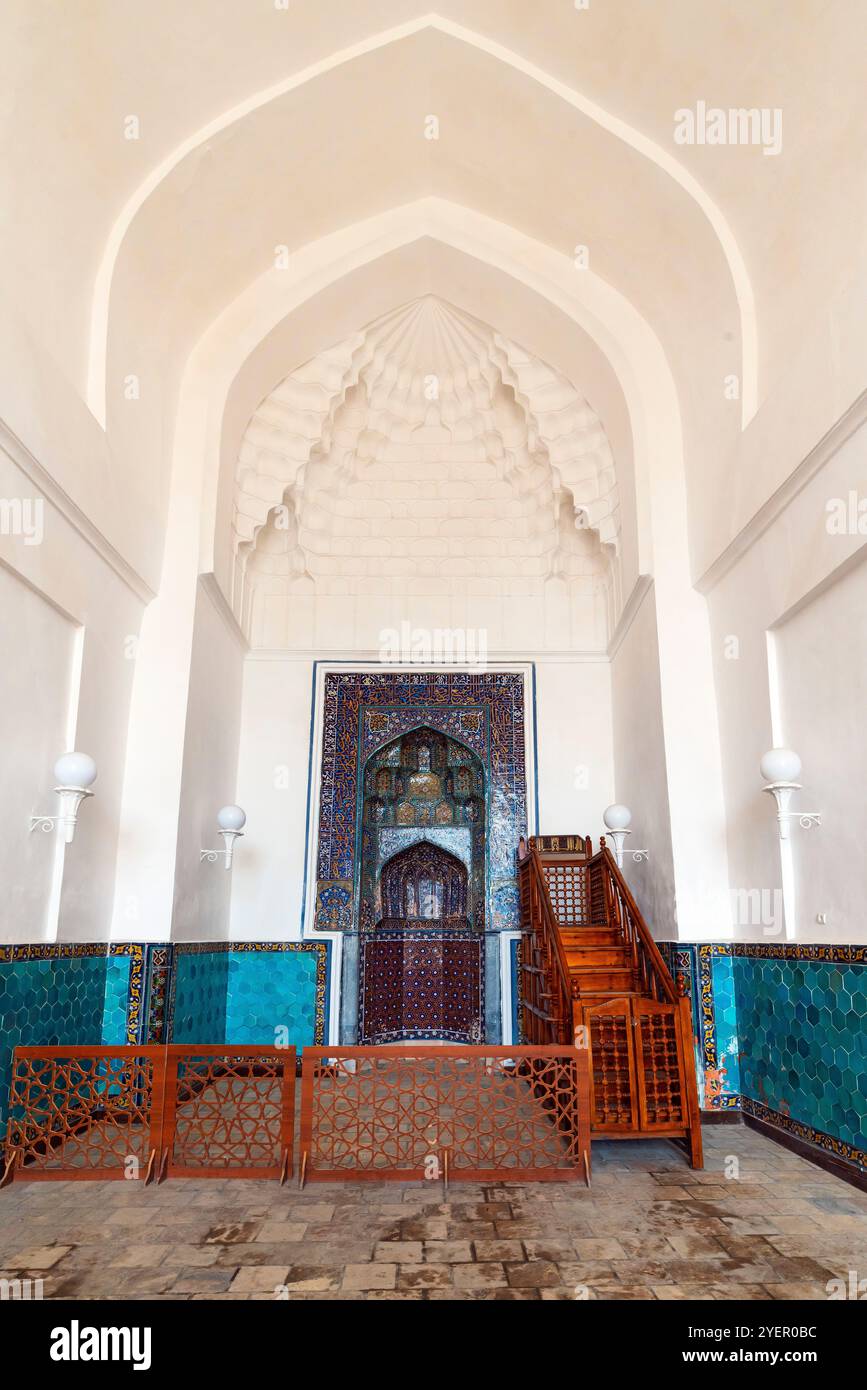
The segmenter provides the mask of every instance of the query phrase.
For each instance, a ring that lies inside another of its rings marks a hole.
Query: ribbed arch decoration
[[[383,866],[381,882],[383,920],[410,919],[427,922],[466,918],[468,877],[466,868],[453,854],[423,840],[394,856]]]

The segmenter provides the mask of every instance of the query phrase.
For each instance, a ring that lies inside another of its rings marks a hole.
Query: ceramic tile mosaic
[[[862,1168],[867,1168],[867,948],[859,946],[740,944],[688,944],[659,943],[680,990],[691,997],[697,1043],[697,1066],[701,1102],[704,1109],[740,1109]]]
[[[518,838],[527,831],[527,798],[524,737],[524,676],[518,673],[402,672],[344,672],[325,675],[320,802],[316,864],[316,929],[350,930],[356,923],[361,868],[360,837],[363,772],[368,759],[413,730],[425,727],[473,754],[484,778],[487,867],[485,923],[497,929],[518,926],[515,886],[515,854]]]
[[[256,949],[256,942],[228,951],[225,1042],[238,1044],[278,1043],[298,1047],[325,1043],[327,1036],[327,971],[329,943],[269,943]]]
[[[220,1043],[225,1041],[227,984],[228,980],[228,953],[221,943],[182,944],[175,948],[173,973],[170,988],[170,1030],[168,1040],[174,1043]]]
[[[105,945],[93,946],[77,945],[73,947],[0,947],[0,1123],[5,1124],[13,1049],[19,1045],[100,1044],[102,1036],[105,1005],[107,961]]]
[[[741,1087],[744,1095],[781,1115],[818,1130],[867,1155],[867,968],[862,965],[841,965],[793,960],[758,960],[734,956],[733,963],[741,1055]]]
[[[127,1032],[131,958],[127,956],[116,955],[108,957],[106,965],[104,1006],[103,1010],[102,1039],[103,1044],[125,1044],[128,1040]]]
[[[509,951],[512,1009],[512,1039],[513,1045],[517,1045],[523,1041],[523,1019],[520,992],[520,984],[519,969],[521,961],[521,941],[516,939],[509,942]]]
[[[734,962],[731,956],[715,955],[711,961],[717,1060],[717,1074],[714,1080],[722,1096],[737,1096],[740,1092],[739,1045],[737,1012],[734,976]],[[705,1077],[706,1086],[711,1080],[706,1072]]]

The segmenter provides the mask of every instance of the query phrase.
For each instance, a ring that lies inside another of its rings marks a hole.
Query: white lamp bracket
[[[52,833],[57,827],[61,829],[65,843],[70,844],[73,840],[80,806],[86,798],[94,794],[87,788],[63,785],[54,789],[60,800],[60,812],[54,815],[31,815],[29,819],[29,832],[32,833],[37,828],[46,834]]]
[[[243,831],[223,829],[219,831],[224,841],[225,848],[221,850],[217,849],[200,849],[200,862],[206,861],[214,864],[223,858],[225,870],[230,870],[232,865],[234,846],[236,840],[243,837]]]
[[[777,817],[780,839],[785,840],[789,838],[791,821],[797,821],[803,829],[808,830],[815,826],[821,827],[822,812],[809,812],[790,809],[790,803],[793,793],[802,789],[802,784],[792,781],[767,783],[762,789],[773,796],[777,805]]]

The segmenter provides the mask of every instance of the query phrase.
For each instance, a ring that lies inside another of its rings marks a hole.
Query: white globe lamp
[[[60,802],[60,813],[55,816],[30,816],[30,831],[38,827],[46,833],[54,830],[56,826],[61,831],[65,844],[71,844],[74,837],[79,809],[84,800],[94,794],[90,789],[97,776],[97,767],[93,758],[83,752],[71,751],[62,755],[54,765],[53,771],[56,782],[55,790]]]
[[[777,817],[780,839],[784,841],[789,839],[791,819],[796,818],[805,830],[821,823],[821,814],[816,812],[804,812],[792,810],[790,804],[793,793],[801,789],[800,777],[802,765],[799,755],[791,749],[778,747],[767,751],[760,761],[760,772],[765,781],[764,790],[774,797],[777,807]]]
[[[623,804],[615,803],[607,807],[603,813],[603,822],[610,835],[614,845],[614,857],[619,868],[623,868],[624,846],[626,837],[631,834],[630,826],[632,817],[631,810]]]
[[[215,864],[222,854],[226,870],[231,869],[235,841],[243,836],[243,829],[247,819],[245,811],[238,805],[226,805],[217,812],[217,824],[225,847],[223,851],[213,850],[201,850],[200,861],[205,860]]]

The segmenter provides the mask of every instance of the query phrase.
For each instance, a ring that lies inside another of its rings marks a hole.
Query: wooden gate
[[[590,1177],[590,1100],[587,1052],[567,1046],[509,1047],[414,1047],[305,1047],[302,1057],[301,1180],[328,1181],[351,1179],[408,1181],[452,1176],[475,1181],[518,1180],[571,1180]]]
[[[116,1179],[144,1174],[149,1181],[160,1148],[164,1086],[164,1048],[160,1047],[17,1046],[13,1057],[4,1183],[24,1170],[28,1180]]]
[[[167,1058],[160,1177],[285,1178],[292,1170],[296,1052],[294,1048],[268,1050],[253,1046],[235,1047],[220,1045],[170,1045],[163,1049]]]
[[[28,1180],[107,1179],[161,1176],[285,1178],[292,1169],[296,1056],[295,1048],[268,1049],[255,1046],[172,1045],[111,1047],[64,1046],[16,1048],[13,1059],[3,1185],[17,1175]]]

